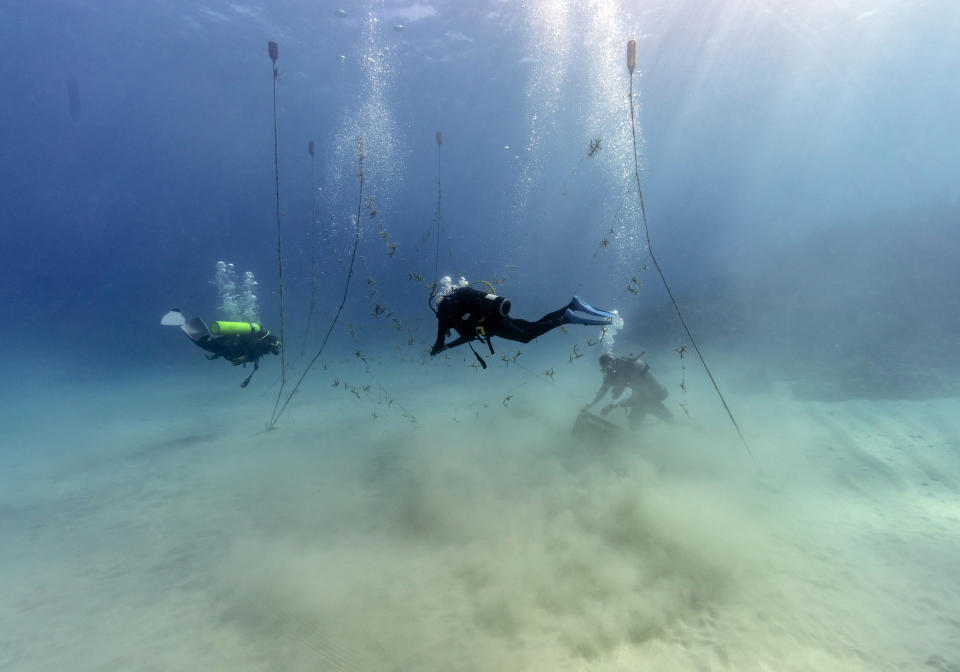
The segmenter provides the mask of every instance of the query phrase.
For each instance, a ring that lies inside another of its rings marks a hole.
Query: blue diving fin
[[[593,307],[575,295],[569,305],[569,309],[586,313],[592,316],[602,318],[606,318],[609,320],[613,320],[617,315],[613,312],[601,310]],[[606,325],[607,322],[601,323]]]
[[[564,315],[568,323],[586,325],[591,325],[604,326],[612,323],[612,317],[595,319],[582,317],[574,313],[568,308],[567,308]]]

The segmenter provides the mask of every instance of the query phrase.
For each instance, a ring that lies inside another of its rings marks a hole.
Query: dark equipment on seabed
[[[621,427],[587,410],[582,410],[576,418],[571,432],[574,437],[587,441],[605,443],[610,443],[620,438],[623,432]]]

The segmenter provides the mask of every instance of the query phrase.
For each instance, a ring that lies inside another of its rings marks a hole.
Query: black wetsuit
[[[260,337],[244,336],[237,335],[219,336],[202,335],[194,341],[198,346],[210,353],[208,359],[214,359],[222,357],[235,365],[239,365],[252,361],[256,366],[260,358],[267,354],[279,354],[279,339],[271,334]]]
[[[568,322],[565,313],[569,305],[547,314],[535,322],[507,317],[508,307],[500,311],[506,300],[477,290],[471,287],[459,287],[439,301],[437,312],[438,324],[437,338],[429,354],[434,355],[446,349],[458,346],[476,339],[484,340],[492,350],[489,338],[496,336],[509,340],[526,343],[563,324]],[[448,344],[443,343],[452,328],[461,336]]]
[[[276,336],[268,333],[261,336],[240,335],[212,336],[207,333],[191,339],[195,344],[208,352],[207,358],[211,360],[222,357],[236,366],[241,364],[245,366],[247,362],[253,362],[253,370],[241,383],[241,387],[246,387],[253,375],[259,368],[259,359],[267,354],[280,354],[280,341]]]
[[[634,357],[613,357],[611,365],[604,369],[603,383],[592,401],[586,406],[589,408],[601,400],[607,391],[611,391],[614,402],[605,406],[602,412],[606,414],[618,405],[626,409],[631,427],[637,427],[647,414],[653,414],[666,421],[672,420],[672,414],[663,403],[669,393],[650,373],[648,364]],[[616,402],[628,387],[631,391],[631,396],[623,402]]]

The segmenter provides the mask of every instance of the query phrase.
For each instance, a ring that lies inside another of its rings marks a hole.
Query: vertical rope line
[[[649,256],[661,279],[685,332],[698,356],[705,371],[741,441],[754,466],[759,470],[759,466],[739,426],[701,352],[683,316],[677,301],[653,252],[645,210],[644,198],[640,181],[633,93],[633,72],[631,67],[630,78],[629,99],[635,173],[635,178],[640,201],[642,222]]]
[[[272,430],[309,372],[320,357],[337,322],[345,305],[350,285],[361,232],[361,220],[364,180],[364,172],[363,167],[365,156],[365,148],[362,136],[358,137],[359,191],[356,219],[355,238],[348,273],[346,279],[343,295],[339,306],[318,351],[309,363],[279,410],[274,412],[267,428]]]
[[[314,155],[314,144],[311,140],[308,146],[311,159],[312,218],[310,231],[311,245],[311,287],[310,300],[307,323],[300,352],[298,358],[303,356],[307,346],[309,334],[312,326],[312,318],[316,308],[316,301],[318,288],[317,271],[317,249],[319,237],[319,207],[317,195],[317,162]]]
[[[438,273],[441,227],[441,205],[442,197],[441,174],[441,145],[442,143],[440,130],[437,133],[437,200],[435,220],[436,220],[436,240],[435,269],[433,287],[435,291],[439,278]]]
[[[286,370],[285,355],[287,344],[285,338],[284,292],[283,273],[283,265],[279,184],[279,154],[278,147],[279,141],[277,92],[278,70],[276,64],[277,44],[270,42],[270,53],[273,64],[273,96],[274,130],[275,185],[276,207],[277,244],[279,284],[280,318],[281,383],[274,409],[274,414],[283,392],[286,381]]]

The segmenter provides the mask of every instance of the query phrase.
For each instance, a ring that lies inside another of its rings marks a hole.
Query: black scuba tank
[[[506,316],[509,314],[511,307],[511,302],[508,298],[495,295],[496,294],[486,294],[484,297],[484,301],[487,307],[492,310],[496,310],[500,316]]]

